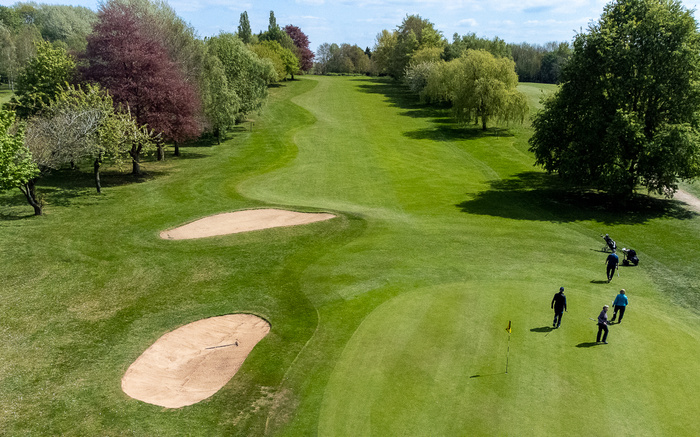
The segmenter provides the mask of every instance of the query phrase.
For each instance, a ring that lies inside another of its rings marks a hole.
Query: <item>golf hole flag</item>
[[[510,320],[506,329],[506,331],[510,334],[512,331],[511,326],[511,322]]]

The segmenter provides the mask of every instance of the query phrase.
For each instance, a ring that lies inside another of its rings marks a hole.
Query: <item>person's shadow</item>
[[[532,332],[548,333],[554,330],[554,328],[547,326],[543,327],[533,328],[529,330]]]
[[[584,342],[576,345],[576,347],[581,348],[586,348],[596,346],[600,344],[596,342]]]
[[[606,284],[609,282],[606,280],[591,280],[590,283],[597,284]]]

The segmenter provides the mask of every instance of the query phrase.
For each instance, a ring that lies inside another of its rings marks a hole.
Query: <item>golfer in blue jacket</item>
[[[616,297],[613,302],[613,306],[614,310],[611,322],[615,322],[619,310],[619,318],[617,322],[618,324],[622,321],[625,311],[626,307],[628,304],[628,299],[625,289],[621,289],[619,293]]]

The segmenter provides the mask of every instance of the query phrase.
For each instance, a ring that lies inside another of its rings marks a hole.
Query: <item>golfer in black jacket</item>
[[[567,304],[566,297],[564,294],[564,287],[560,287],[559,292],[555,294],[552,300],[551,305],[555,312],[553,324],[553,328],[559,328],[561,324],[561,319],[564,311],[568,312],[567,308]]]

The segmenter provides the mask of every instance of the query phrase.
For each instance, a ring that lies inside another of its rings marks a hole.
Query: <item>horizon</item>
[[[599,19],[608,1],[594,0],[574,0],[565,4],[554,0],[534,0],[490,2],[482,0],[361,0],[357,1],[343,0],[245,1],[203,0],[179,0],[167,2],[183,20],[195,29],[199,37],[208,37],[224,32],[236,33],[241,13],[247,10],[253,34],[267,30],[270,11],[274,11],[277,23],[281,27],[290,24],[297,26],[308,36],[311,49],[315,52],[322,43],[355,44],[364,49],[374,47],[377,35],[383,30],[395,30],[407,15],[418,15],[428,20],[451,42],[454,33],[461,35],[473,33],[479,37],[491,39],[497,37],[508,43],[542,45],[553,41],[570,43],[578,32],[585,31],[591,23]],[[82,6],[97,11],[100,0],[46,0],[37,3],[41,4]],[[695,0],[684,0],[680,2],[686,9],[696,11]],[[11,6],[19,2],[0,0],[0,5]]]

